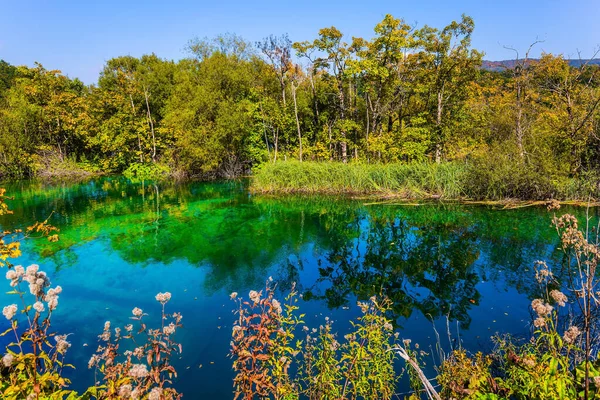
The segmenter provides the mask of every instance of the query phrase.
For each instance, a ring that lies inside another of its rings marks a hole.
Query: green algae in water
[[[437,203],[419,205],[365,205],[359,201],[329,197],[276,197],[250,195],[245,182],[197,183],[178,185],[133,184],[123,179],[106,178],[73,185],[47,185],[40,183],[18,183],[7,185],[13,215],[0,217],[2,228],[22,227],[51,216],[49,222],[60,228],[60,241],[31,240],[23,243],[24,254],[16,263],[39,263],[64,290],[54,322],[57,329],[69,335],[73,344],[68,360],[79,367],[69,373],[75,388],[80,390],[94,383],[93,372],[87,369],[87,361],[94,350],[105,320],[111,320],[114,326],[127,324],[132,307],[140,307],[156,321],[160,310],[153,296],[160,291],[171,291],[170,311],[182,311],[185,328],[177,335],[185,348],[181,359],[174,360],[180,374],[176,386],[189,398],[231,398],[231,360],[227,358],[233,316],[229,293],[260,289],[271,275],[283,293],[296,281],[303,296],[300,306],[310,327],[321,325],[328,315],[342,337],[350,327],[348,321],[360,313],[354,303],[382,293],[394,301],[393,311],[400,334],[427,349],[436,342],[432,321],[444,332],[448,316],[455,341],[459,335],[468,350],[487,349],[494,332],[528,334],[529,302],[538,289],[533,280],[532,262],[541,258],[558,267],[560,260],[556,233],[551,226],[551,214],[541,207],[497,211],[490,207]],[[585,208],[566,208],[583,219]],[[2,305],[12,300],[7,295],[1,294]],[[451,346],[444,337],[442,345]]]

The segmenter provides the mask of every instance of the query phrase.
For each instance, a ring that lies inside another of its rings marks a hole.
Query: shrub
[[[172,353],[181,353],[181,347],[172,337],[181,325],[181,313],[165,314],[165,306],[171,297],[170,292],[156,294],[156,300],[162,305],[161,322],[161,329],[149,329],[143,321],[145,313],[137,307],[132,310],[132,319],[137,326],[129,324],[122,328],[118,327],[114,328],[114,336],[111,335],[111,324],[108,320],[104,326],[103,333],[99,336],[100,344],[96,352],[89,361],[88,368],[95,368],[96,376],[100,375],[102,384],[89,389],[87,393],[91,394],[98,399],[140,398],[147,393],[149,400],[169,400],[182,398],[175,389],[169,386],[177,375],[175,368],[170,364]],[[124,350],[125,345],[124,341],[130,341],[130,349]]]
[[[303,314],[296,316],[296,293],[293,289],[286,299],[284,309],[279,301],[274,298],[274,285],[269,281],[264,292],[250,291],[248,301],[233,293],[231,297],[239,304],[236,313],[238,317],[232,330],[231,354],[236,375],[234,379],[235,397],[252,398],[298,399],[302,396],[312,399],[392,399],[397,378],[393,368],[396,355],[394,351],[395,341],[398,335],[393,333],[393,326],[385,315],[391,305],[389,300],[372,298],[367,303],[358,303],[363,313],[353,324],[353,332],[345,336],[341,344],[332,329],[332,322],[327,317],[325,324],[317,328],[302,327],[306,334],[305,340],[293,342],[298,327],[302,324]]]

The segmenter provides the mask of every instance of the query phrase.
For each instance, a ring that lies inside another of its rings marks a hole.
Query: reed
[[[275,163],[265,164],[255,171],[251,187],[253,191],[263,193],[313,193],[336,194],[392,194],[408,198],[430,198],[434,197],[453,198],[459,198],[464,195],[461,183],[466,172],[465,165],[458,163],[445,163],[441,164],[427,163],[397,164],[374,164],[352,163],[346,164],[334,162],[310,162],[287,161]]]
[[[252,179],[251,190],[257,193],[268,193],[275,194],[296,193],[321,194],[388,197],[410,199],[436,199],[478,201],[494,201],[512,199],[537,201],[551,199],[589,202],[600,198],[599,176],[592,173],[583,173],[576,177],[548,173],[544,171],[537,170],[535,166],[514,164],[509,160],[501,160],[496,163],[484,163],[480,161],[455,161],[436,164],[431,162],[378,164],[327,162],[301,162],[292,160],[264,164],[255,170]]]

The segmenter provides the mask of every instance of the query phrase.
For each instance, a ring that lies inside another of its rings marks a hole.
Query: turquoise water
[[[468,350],[490,349],[490,337],[500,331],[526,336],[530,330],[528,304],[537,292],[532,269],[534,260],[547,260],[558,272],[561,260],[555,232],[550,225],[552,215],[541,206],[502,211],[491,207],[435,203],[416,205],[373,204],[356,200],[315,197],[268,197],[249,194],[245,182],[197,183],[178,185],[133,184],[125,180],[107,178],[74,185],[55,185],[27,182],[4,185],[14,198],[8,202],[14,214],[0,218],[2,228],[24,227],[50,216],[50,223],[60,228],[60,241],[52,244],[41,238],[23,242],[23,255],[15,264],[38,263],[50,276],[53,283],[64,287],[53,325],[62,333],[69,333],[72,344],[67,360],[78,367],[68,373],[78,391],[94,384],[94,373],[87,369],[87,361],[97,346],[97,337],[107,319],[115,325],[126,325],[132,309],[140,306],[156,323],[160,310],[154,294],[168,290],[173,296],[167,310],[182,312],[184,327],[176,336],[183,346],[183,355],[174,361],[179,374],[176,386],[187,398],[231,399],[233,371],[228,354],[233,316],[229,293],[261,289],[271,275],[283,293],[296,281],[303,296],[300,305],[309,326],[318,327],[329,315],[342,338],[349,328],[348,321],[360,314],[355,302],[384,293],[394,301],[393,311],[399,333],[429,351],[436,343],[434,323],[446,351],[460,340]],[[15,301],[0,293],[0,305]],[[567,210],[584,217],[585,208]],[[0,332],[8,327],[6,319],[0,319]],[[428,363],[429,370],[435,359],[433,351]],[[398,391],[409,390],[403,380]]]

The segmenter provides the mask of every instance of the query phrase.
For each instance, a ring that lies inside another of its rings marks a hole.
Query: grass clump
[[[466,171],[465,164],[449,163],[437,164],[431,163],[393,164],[376,164],[325,162],[309,162],[287,161],[275,163],[265,164],[255,171],[252,187],[254,191],[266,193],[315,193],[338,194],[366,194],[377,193],[414,198],[429,198],[433,197],[458,198],[463,196],[462,184]]]
[[[251,190],[261,193],[288,193],[370,195],[416,199],[488,200],[499,201],[510,199],[527,200],[547,200],[547,199],[588,201],[600,198],[600,176],[592,172],[583,172],[574,177],[546,170],[543,166],[525,162],[498,155],[487,155],[467,161],[455,161],[439,163],[426,162],[378,164],[327,162],[311,162],[287,161],[265,164],[256,169],[254,173]]]

